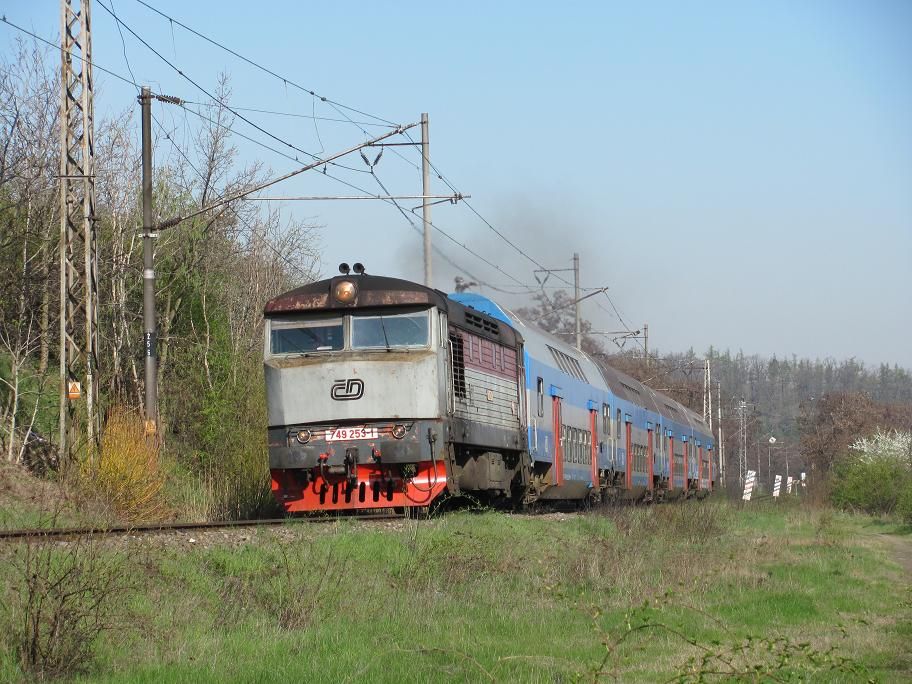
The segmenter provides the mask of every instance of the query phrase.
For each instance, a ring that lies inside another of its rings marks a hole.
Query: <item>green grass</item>
[[[814,681],[901,680],[912,676],[908,644],[912,633],[910,584],[877,536],[884,530],[869,518],[795,508],[740,509],[718,501],[579,515],[524,517],[495,513],[455,513],[436,520],[367,527],[347,522],[259,530],[241,544],[131,542],[126,552],[119,544],[104,553],[125,554],[138,585],[117,608],[122,627],[98,639],[95,664],[77,679],[89,682],[457,681],[548,682],[603,679],[662,681],[688,672],[690,658],[710,651],[744,669],[755,665],[788,678],[801,674]],[[20,677],[11,648],[0,655],[0,679]],[[0,575],[12,591],[14,574],[7,571],[13,550],[0,551]],[[775,636],[787,639],[784,661],[768,654]],[[697,534],[686,534],[698,518],[709,521]],[[849,660],[832,670],[838,656]],[[720,667],[718,658],[703,669]]]

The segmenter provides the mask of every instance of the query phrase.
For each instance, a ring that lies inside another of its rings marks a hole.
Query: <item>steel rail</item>
[[[39,528],[0,530],[0,539],[49,538],[81,537],[154,533],[194,530],[222,529],[226,528],[289,525],[301,523],[333,522],[343,520],[383,520],[408,519],[408,515],[398,514],[361,514],[359,515],[334,515],[322,517],[280,518],[267,519],[208,522],[183,522],[137,525],[121,525],[86,527]]]

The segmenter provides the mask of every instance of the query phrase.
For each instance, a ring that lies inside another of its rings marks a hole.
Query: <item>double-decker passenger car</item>
[[[596,363],[580,351],[520,319],[487,298],[472,294],[450,295],[406,280],[350,272],[344,264],[340,276],[306,285],[272,299],[265,308],[265,372],[269,426],[269,454],[274,493],[287,512],[427,506],[444,493],[468,493],[492,502],[530,503],[539,499],[572,500],[610,497],[657,500],[710,492],[715,482],[712,433],[698,415],[626,375]]]

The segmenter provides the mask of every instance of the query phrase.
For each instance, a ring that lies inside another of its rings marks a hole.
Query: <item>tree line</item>
[[[319,265],[319,245],[314,226],[250,202],[238,201],[162,232],[155,242],[159,338],[161,438],[181,469],[203,473],[213,465],[255,460],[263,476],[265,408],[261,390],[262,306],[273,295],[314,278]],[[58,272],[60,223],[59,170],[59,73],[54,54],[21,40],[0,64],[0,446],[7,461],[26,461],[36,445],[53,445],[58,418],[60,289]],[[138,107],[97,119],[95,144],[98,275],[98,387],[102,415],[116,408],[143,413],[142,259],[139,128]],[[157,221],[203,207],[219,197],[247,189],[271,175],[270,170],[257,163],[242,163],[231,141],[232,114],[220,103],[210,104],[206,123],[180,147],[185,135],[154,118],[154,204]],[[217,95],[222,104],[231,100],[230,81],[222,76]]]

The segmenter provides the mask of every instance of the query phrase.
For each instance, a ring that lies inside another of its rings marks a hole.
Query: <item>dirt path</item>
[[[912,578],[912,536],[902,536],[883,534],[878,535],[891,549],[894,557],[910,578]]]

